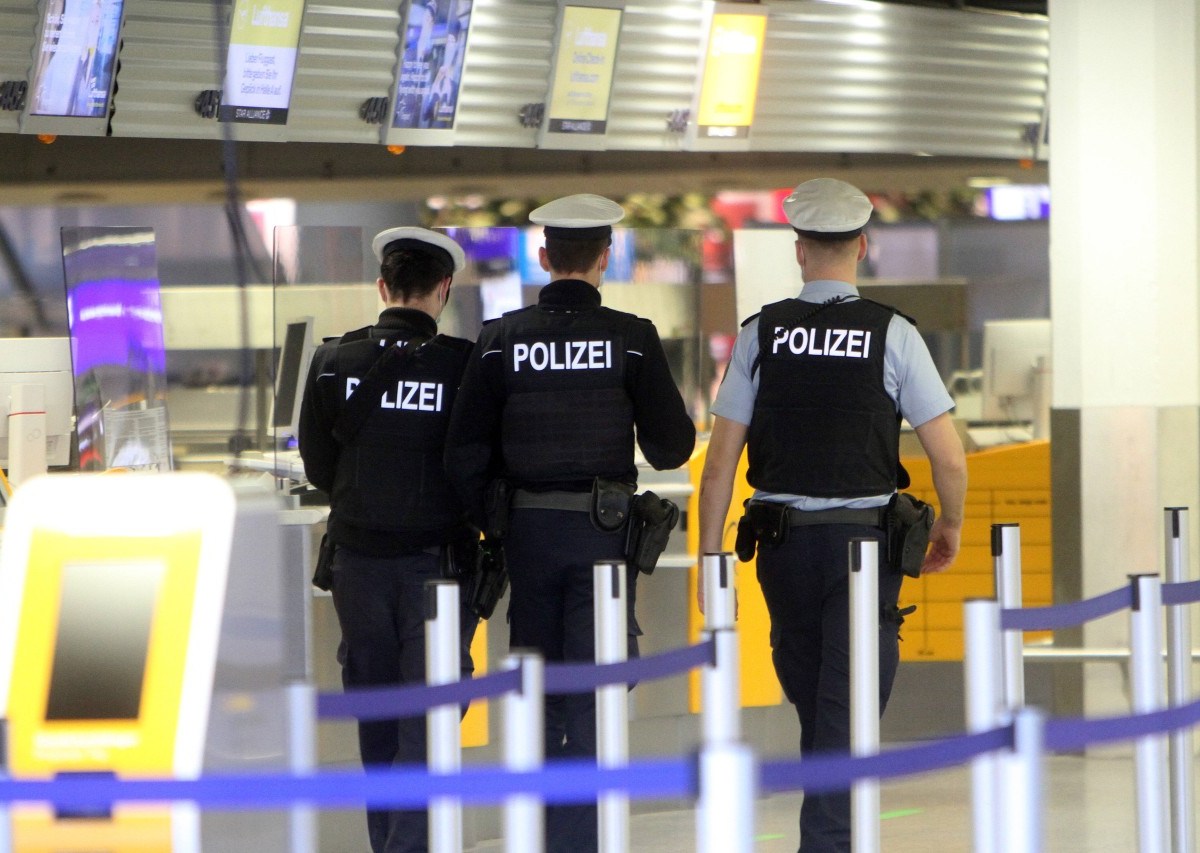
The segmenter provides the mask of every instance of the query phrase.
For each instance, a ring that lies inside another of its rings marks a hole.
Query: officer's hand
[[[940,517],[934,521],[930,533],[930,546],[923,561],[921,568],[921,574],[933,574],[943,572],[951,566],[959,550],[961,535],[961,522],[957,523],[947,522],[944,518]]]

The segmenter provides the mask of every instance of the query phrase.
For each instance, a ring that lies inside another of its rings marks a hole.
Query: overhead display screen
[[[754,114],[767,18],[765,13],[724,12],[718,7],[711,20],[708,36],[699,101],[696,132],[699,139],[743,139],[748,137]]]
[[[302,0],[235,0],[219,117],[223,121],[275,124],[286,124],[304,7]]]
[[[32,92],[28,111],[30,115],[91,118],[107,117],[119,38],[123,0],[47,0],[43,17],[42,32],[31,88]]]
[[[553,80],[547,111],[547,133],[601,135],[606,132],[607,120],[618,41],[623,11],[618,8],[600,8],[584,6],[565,6],[562,13]]]
[[[472,10],[474,0],[411,0],[405,22],[399,58],[391,127],[397,129],[453,129]]]

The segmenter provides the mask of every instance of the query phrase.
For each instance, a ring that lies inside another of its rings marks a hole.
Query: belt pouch
[[[764,501],[752,501],[747,504],[746,512],[758,542],[760,546],[778,547],[786,542],[790,526],[787,506],[781,503]]]
[[[314,573],[311,581],[314,586],[324,591],[331,590],[333,579],[332,563],[336,548],[327,531],[322,537],[318,550]]]
[[[599,477],[594,480],[593,485],[590,518],[594,527],[600,532],[615,532],[625,524],[629,516],[630,505],[634,490],[632,486],[618,481],[608,480]]]

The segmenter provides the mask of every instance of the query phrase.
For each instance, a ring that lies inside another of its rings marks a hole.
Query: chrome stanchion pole
[[[289,727],[289,768],[295,775],[305,775],[313,773],[316,767],[316,692],[312,684],[305,682],[293,682],[285,687]],[[289,833],[289,853],[315,853],[317,834],[316,812],[311,806],[297,802],[290,808]]]
[[[707,631],[702,635],[715,641],[715,666],[705,666],[701,671],[703,741],[707,745],[740,741],[740,672],[738,635],[733,628]]]
[[[1008,853],[1039,853],[1042,849],[1044,817],[1044,771],[1043,767],[1045,715],[1038,709],[1020,708],[1014,714],[1014,754],[1007,757],[1006,764],[1004,801],[1009,808],[1002,825],[1002,849]]]
[[[519,669],[521,673],[521,690],[506,693],[503,700],[504,726],[503,758],[506,769],[513,772],[540,771],[544,762],[544,663],[538,653],[516,650],[504,659],[504,669]],[[508,853],[544,853],[544,805],[540,798],[531,794],[515,794],[506,798],[504,805],[504,850]]]
[[[995,575],[996,597],[1002,609],[1018,609],[1023,607],[1019,524],[993,524],[991,544]],[[1002,638],[1004,703],[1008,709],[1017,709],[1024,705],[1025,697],[1023,659],[1023,632],[1011,631],[1005,633]]]
[[[1184,727],[1171,732],[1169,736],[1171,835],[1173,853],[1195,853],[1194,786],[1192,768],[1194,751],[1192,728]],[[1192,701],[1190,608],[1186,606],[1174,606],[1166,612],[1167,627],[1168,705],[1178,707]],[[1165,508],[1165,548],[1166,562],[1165,579],[1167,583],[1183,583],[1189,579],[1190,567],[1188,509],[1183,507]]]
[[[457,682],[461,676],[459,585],[454,581],[431,581],[426,584],[426,682],[432,685]],[[456,703],[430,709],[427,714],[428,768],[432,773],[455,774],[461,770],[460,708]],[[438,797],[431,799],[429,809],[430,853],[463,853],[461,802],[455,797]]]
[[[1163,681],[1161,664],[1163,625],[1161,583],[1157,575],[1131,575],[1133,598],[1130,621],[1132,704],[1134,713],[1145,713],[1163,709]],[[1135,743],[1136,791],[1139,849],[1143,853],[1158,853],[1169,850],[1167,832],[1169,817],[1165,793],[1168,782],[1165,735],[1158,734],[1139,738]]]
[[[878,592],[879,544],[876,539],[856,538],[849,542],[849,562],[851,714],[851,752],[855,755],[871,755],[879,752],[879,642],[880,626]],[[863,779],[854,783],[852,790],[852,848],[855,853],[877,853],[880,847],[880,787],[878,779]]]
[[[969,732],[979,732],[991,730],[1000,724],[1003,692],[1000,614],[999,604],[995,600],[975,599],[964,603],[965,639],[965,698],[966,724]],[[974,853],[1000,853],[998,846],[998,825],[1003,822],[997,813],[999,806],[998,786],[999,764],[997,756],[986,752],[971,762],[973,847]]]
[[[734,627],[736,618],[735,564],[734,556],[728,552],[704,554],[702,558],[702,580],[705,599],[704,627],[710,631]]]
[[[0,802],[0,853],[12,853],[13,846],[9,804]],[[8,737],[8,723],[7,719],[0,717],[0,780],[9,780],[8,763],[9,748]]]
[[[594,568],[595,657],[598,664],[623,662],[628,658],[628,640],[626,600],[626,564],[622,561],[596,561]],[[597,741],[597,760],[600,767],[622,767],[628,763],[628,715],[627,684],[599,686],[596,691]],[[629,841],[629,798],[625,792],[609,791],[598,797],[599,853],[626,853]]]
[[[754,846],[756,786],[756,768],[752,750],[744,744],[725,743],[705,746],[702,750],[699,761],[700,789],[696,819],[696,850],[700,853],[752,853]]]

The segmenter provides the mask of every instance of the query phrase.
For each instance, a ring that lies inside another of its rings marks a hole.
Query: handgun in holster
[[[921,577],[921,568],[929,542],[931,528],[935,519],[935,512],[933,506],[901,491],[893,496],[886,513],[888,562],[893,569],[914,578]]]
[[[647,491],[634,497],[631,503],[629,524],[625,551],[627,563],[634,569],[648,575],[653,573],[659,558],[665,549],[671,532],[681,516],[678,507],[669,500],[661,498],[652,491]]]
[[[468,609],[481,619],[489,619],[493,613],[497,604],[508,589],[509,579],[503,548],[500,543],[485,538],[478,547],[476,568],[467,599]]]
[[[333,583],[333,575],[332,564],[336,548],[327,531],[323,535],[317,551],[317,557],[313,576],[311,581],[313,586],[327,592],[331,590]]]

